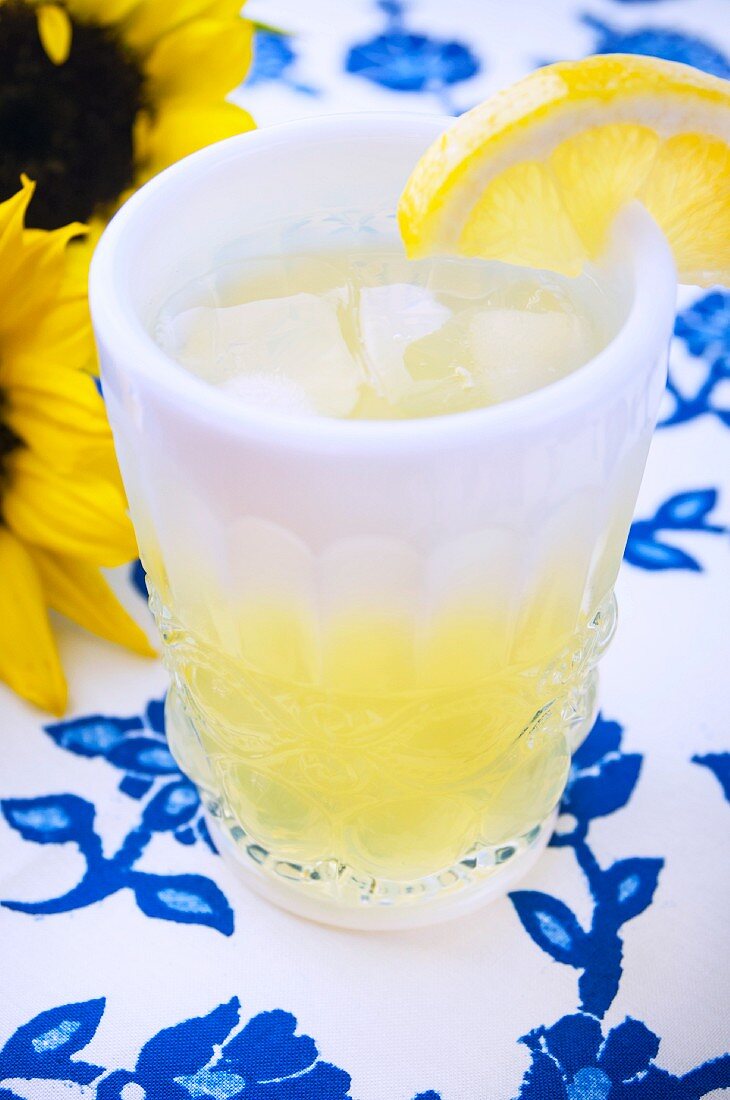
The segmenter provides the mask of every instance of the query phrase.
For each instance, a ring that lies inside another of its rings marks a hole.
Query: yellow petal
[[[55,365],[51,362],[43,362],[37,352],[28,362],[10,355],[0,369],[0,384],[4,390],[10,411],[32,412],[76,431],[112,440],[104,405],[92,377],[83,371]]]
[[[23,329],[31,319],[40,317],[53,302],[62,284],[66,270],[65,251],[71,239],[86,232],[86,227],[79,223],[72,223],[53,231],[25,230],[22,237],[22,244],[13,248],[5,246],[4,240],[0,241],[0,250],[3,260],[0,270],[0,295],[3,305],[0,315],[0,335],[16,333]]]
[[[5,421],[30,449],[43,458],[54,472],[75,479],[85,477],[89,471],[110,480],[121,495],[123,491],[104,405],[90,376],[82,371],[57,367],[43,363],[38,356],[31,362],[19,362],[10,357],[0,370],[0,380],[6,395]]]
[[[25,213],[35,190],[35,183],[31,181],[25,176],[21,176],[21,189],[8,199],[0,203],[0,250],[13,249],[20,245],[23,232]]]
[[[96,567],[71,557],[36,548],[29,548],[40,577],[47,602],[57,611],[98,636],[125,647],[143,656],[154,658],[156,654],[143,631],[125,611]]]
[[[73,424],[65,424],[56,418],[43,415],[31,402],[26,405],[20,405],[13,400],[13,404],[7,408],[3,415],[5,422],[20,440],[57,475],[62,475],[71,482],[87,477],[90,470],[97,476],[102,476],[115,485],[120,495],[123,491],[111,437],[100,433],[82,431]]]
[[[123,36],[125,43],[130,47],[143,52],[149,51],[162,36],[190,21],[196,21],[204,18],[237,19],[242,6],[239,0],[177,0],[173,3],[166,3],[159,0],[143,0],[134,7],[124,25]]]
[[[67,296],[61,289],[44,309],[39,309],[31,324],[18,327],[4,334],[2,344],[2,362],[0,366],[0,385],[4,374],[4,364],[11,360],[20,368],[40,363],[61,365],[64,369],[91,372],[96,370],[96,355],[88,308],[88,298],[84,295]]]
[[[19,448],[6,458],[7,485],[3,501],[4,518],[12,530],[26,542],[100,565],[109,566],[124,564],[138,555],[132,527],[126,514],[124,497],[117,486],[108,477],[90,472],[76,478],[60,475],[28,448]]]
[[[135,127],[135,147],[141,154],[140,170],[142,179],[146,179],[185,156],[214,142],[254,128],[253,121],[248,113],[226,101],[201,106],[193,102],[181,99],[168,103],[153,122],[143,111],[138,115]]]
[[[72,24],[67,12],[56,4],[43,4],[36,8],[36,13],[39,37],[42,45],[49,59],[56,65],[63,64],[68,58],[71,46],[72,36]]]
[[[250,64],[252,48],[252,25],[243,19],[223,21],[203,19],[187,23],[166,34],[154,47],[145,67],[152,102],[159,103],[160,99],[178,96],[201,96],[211,99],[222,98],[242,82]]]
[[[41,582],[33,562],[23,545],[4,527],[0,526],[0,678],[15,692],[36,705],[57,715],[62,715],[67,701],[67,688],[45,607]]]

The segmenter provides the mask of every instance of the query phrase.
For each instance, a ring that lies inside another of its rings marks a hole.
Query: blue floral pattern
[[[709,521],[709,516],[717,504],[718,494],[716,489],[708,488],[679,493],[666,500],[650,519],[636,520],[631,525],[624,557],[630,564],[649,571],[682,570],[701,572],[702,566],[697,559],[683,549],[663,540],[666,533],[672,535],[687,532],[699,532],[714,535],[723,535],[727,533],[727,527]]]
[[[152,700],[142,715],[123,718],[94,715],[44,727],[58,747],[83,758],[102,758],[122,774],[117,788],[138,804],[137,819],[112,855],[104,855],[103,840],[95,828],[96,810],[92,803],[74,794],[64,793],[25,799],[8,798],[0,801],[0,810],[6,821],[24,840],[39,844],[75,844],[85,863],[85,871],[77,884],[62,896],[35,901],[3,899],[0,905],[17,912],[39,915],[64,913],[95,904],[124,889],[130,889],[140,910],[147,916],[182,923],[208,926],[227,936],[233,932],[234,915],[226,896],[212,879],[200,874],[156,874],[136,866],[157,835],[169,834],[184,847],[201,844],[214,851],[195,786],[181,774],[168,750],[164,733],[164,700]]]
[[[661,1041],[643,1022],[629,1017],[604,1035],[597,1017],[584,1013],[565,1015],[552,1026],[536,1028],[520,1039],[530,1051],[531,1062],[517,1100],[698,1100],[714,1090],[730,1085],[730,1056],[721,1057],[702,1064],[682,1076],[676,1076],[661,1068],[655,1062]]]
[[[669,28],[651,26],[625,32],[592,15],[583,15],[582,22],[597,34],[597,38],[592,51],[596,53],[625,53],[654,56],[691,65],[725,79],[730,78],[730,62],[725,54],[716,46],[697,36]]]
[[[604,1036],[600,1021],[616,997],[622,972],[621,926],[644,912],[652,903],[664,862],[663,858],[627,857],[602,868],[589,845],[590,822],[614,813],[628,803],[641,772],[642,755],[622,752],[622,727],[599,716],[589,736],[575,754],[568,783],[561,805],[561,819],[570,825],[555,832],[550,846],[572,851],[588,885],[593,905],[591,924],[585,929],[565,902],[539,891],[521,890],[510,895],[520,921],[535,943],[557,962],[579,969],[580,1012],[563,1016],[554,1025],[537,1027],[520,1039],[530,1050],[531,1061],[517,1100],[697,1100],[713,1090],[730,1086],[730,1055],[711,1060],[678,1077],[655,1065],[660,1039],[641,1021],[628,1017]]]
[[[318,89],[311,85],[295,78],[293,74],[297,63],[297,54],[292,36],[269,28],[255,27],[252,67],[246,79],[246,88],[275,81],[286,86],[294,92],[309,96],[319,95]]]
[[[730,427],[730,315],[730,292],[718,289],[702,296],[689,307],[678,314],[675,325],[675,337],[693,359],[693,383],[689,389],[681,385],[675,363],[670,359],[667,388],[671,409],[660,423],[659,427],[669,427],[687,422],[705,415],[715,416],[724,426]]]
[[[390,1100],[448,1100],[476,1094],[456,1082],[448,1089],[430,1075],[417,1092],[390,1087],[379,1064],[373,1090],[321,1056],[317,1047],[333,1037],[302,1034],[294,1015],[277,1007],[250,1017],[232,993],[244,987],[219,964],[190,1019],[185,1012],[150,1006],[150,1022],[130,1052],[111,1020],[146,1017],[133,982],[114,992],[105,963],[116,937],[164,934],[176,961],[198,941],[234,964],[245,981],[256,975],[246,951],[258,951],[263,931],[253,905],[238,911],[213,876],[223,879],[195,789],[178,770],[165,744],[162,699],[151,700],[147,683],[122,715],[102,710],[39,727],[9,708],[6,735],[12,752],[29,732],[31,754],[45,764],[66,766],[77,779],[19,784],[0,801],[1,840],[28,857],[26,877],[2,884],[3,945],[15,949],[14,926],[30,980],[0,1012],[0,1100],[47,1100],[60,1094],[108,1100],[341,1100],[367,1094]],[[574,758],[550,855],[567,874],[556,874],[545,891],[527,882],[502,904],[511,924],[503,951],[527,951],[539,983],[556,979],[554,1008],[506,1030],[500,1053],[490,1018],[474,1012],[463,1028],[485,1030],[494,1056],[530,1055],[516,1100],[695,1100],[730,1087],[730,1056],[708,1057],[719,1048],[702,1021],[702,1044],[677,1059],[658,998],[651,1016],[633,999],[636,977],[623,959],[630,928],[661,936],[663,914],[686,901],[673,890],[677,866],[670,841],[659,850],[634,848],[623,812],[662,752],[656,730],[635,730],[641,752],[625,750],[622,726],[601,716]],[[476,18],[415,0],[364,0],[358,7],[359,27],[318,57],[316,44],[342,28],[306,11],[297,27],[256,25],[253,67],[240,98],[264,124],[283,119],[267,105],[288,102],[291,115],[364,107],[440,109],[455,114],[530,67],[542,44],[530,25],[528,2],[518,13],[500,4]],[[712,547],[729,538],[721,447],[730,427],[730,291],[705,289],[677,314],[663,413],[661,447],[675,449],[653,516],[642,510],[632,525],[624,558],[644,574],[662,572],[667,584],[685,577],[699,604],[711,585]],[[607,0],[601,5],[550,5],[550,20],[562,21],[574,51],[645,53],[695,65],[722,77],[730,77],[729,39],[717,19],[701,19],[702,0],[690,6],[669,0]],[[730,755],[706,737],[699,721],[683,754],[688,788],[700,791],[708,809],[703,829],[730,803]],[[68,974],[69,989],[49,987],[39,1003],[34,998],[47,974],[47,945],[87,927],[92,906],[98,974]],[[70,889],[43,886],[49,856],[63,859],[67,849],[74,876]],[[268,972],[274,1005],[289,1004],[311,1029],[306,1009]],[[689,448],[706,459],[704,473],[676,479]],[[120,894],[132,900],[120,930],[109,899]],[[146,600],[145,572],[138,561],[128,574],[132,587]],[[111,798],[104,799],[93,782],[100,775],[115,779]],[[292,971],[309,965],[291,932]],[[161,972],[153,958],[144,977],[150,989]],[[705,957],[710,970],[716,948],[708,937]],[[499,21],[504,16],[516,39],[510,44]],[[365,1016],[373,1004],[351,998]],[[514,46],[512,73],[502,64]],[[376,941],[358,950],[381,951]],[[53,917],[53,939],[43,933]],[[493,1082],[491,1063],[482,1079]]]
[[[297,1033],[297,1019],[290,1013],[278,1009],[262,1012],[242,1024],[240,1000],[235,996],[203,1016],[188,1019],[157,1032],[141,1047],[133,1069],[98,1065],[74,1057],[95,1037],[106,1009],[105,998],[63,1005],[41,1012],[13,1033],[0,1051],[0,1100],[21,1100],[10,1089],[2,1088],[2,1082],[14,1079],[94,1086],[95,1100],[125,1100],[129,1084],[149,1100],[350,1100],[351,1075],[320,1057],[316,1043],[310,1036]],[[441,1100],[438,1092],[421,1092],[412,1100]]]
[[[589,844],[588,835],[592,820],[613,814],[628,802],[639,776],[642,763],[641,754],[621,752],[622,729],[618,723],[605,720],[599,715],[591,732],[574,756],[568,783],[561,805],[562,821],[571,822],[569,827],[557,831],[550,842],[553,847],[571,850],[587,882],[593,902],[593,915],[589,929],[582,927],[573,912],[563,901],[548,894],[531,890],[514,891],[510,896],[522,925],[537,945],[556,961],[581,971],[578,985],[581,1007],[597,1017],[603,1016],[616,995],[622,971],[622,944],[620,933],[622,925],[640,915],[651,903],[664,861],[660,858],[622,858],[604,869],[600,866]]]
[[[379,5],[387,19],[386,29],[368,41],[357,44],[349,50],[345,65],[348,72],[366,79],[394,92],[432,93],[447,113],[457,113],[450,98],[449,90],[451,86],[469,79],[479,73],[482,65],[471,49],[461,42],[438,39],[408,30],[404,22],[404,4],[391,0],[384,0]]]

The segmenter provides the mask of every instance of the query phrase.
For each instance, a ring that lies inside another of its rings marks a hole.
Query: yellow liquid
[[[177,689],[197,732],[204,755],[190,756],[191,745],[173,746],[184,769],[226,807],[227,815],[245,832],[245,843],[275,854],[278,860],[315,869],[318,877],[346,864],[356,875],[402,883],[436,874],[479,851],[514,842],[544,820],[560,798],[569,765],[569,725],[588,717],[585,695],[590,669],[605,636],[605,615],[567,639],[558,627],[523,621],[518,635],[510,638],[508,628],[464,611],[441,619],[418,645],[405,625],[366,611],[335,622],[320,638],[292,607],[249,608],[239,622],[247,657],[223,656],[218,647],[196,639],[160,614]]]
[[[326,886],[348,868],[356,880],[404,884],[438,874],[485,851],[506,851],[544,820],[559,800],[569,766],[569,730],[584,714],[591,661],[596,658],[602,631],[580,614],[580,580],[546,575],[521,608],[495,612],[478,584],[473,599],[411,619],[389,606],[352,606],[311,611],[283,594],[233,607],[225,591],[206,592],[202,581],[193,607],[166,590],[163,568],[145,562],[161,594],[156,605],[178,698],[195,732],[180,718],[173,733],[174,752],[243,847]],[[395,418],[456,412],[518,396],[560,378],[586,361],[607,337],[591,281],[564,281],[483,263],[440,260],[410,264],[393,247],[252,260],[198,281],[169,303],[159,319],[157,339],[182,365],[240,401],[292,416]]]

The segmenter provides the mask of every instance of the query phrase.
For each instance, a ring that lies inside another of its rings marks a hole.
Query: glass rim
[[[178,364],[158,346],[140,319],[129,294],[120,287],[118,253],[129,232],[137,233],[162,202],[173,210],[175,189],[197,176],[203,185],[209,171],[224,162],[253,156],[291,137],[300,141],[341,131],[344,137],[359,131],[364,141],[422,129],[425,149],[452,120],[449,116],[394,112],[366,112],[307,117],[240,134],[209,146],[182,159],[150,180],[121,207],[103,233],[92,258],[89,280],[89,300],[95,333],[111,348],[124,373],[140,375],[180,411],[255,440],[285,447],[322,451],[371,449],[416,450],[533,429],[596,407],[623,386],[636,369],[636,361],[654,363],[668,343],[673,324],[676,298],[676,271],[668,242],[646,209],[634,201],[616,217],[609,248],[612,255],[619,256],[634,287],[628,312],[616,334],[597,354],[568,375],[511,400],[469,410],[411,419],[375,420],[287,415],[234,400]]]

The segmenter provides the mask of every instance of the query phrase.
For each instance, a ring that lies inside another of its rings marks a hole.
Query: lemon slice
[[[425,153],[410,176],[398,206],[399,225],[408,255],[413,258],[439,253],[482,257],[575,275],[602,250],[616,212],[634,198],[642,202],[664,231],[673,250],[681,282],[705,285],[730,282],[730,83],[681,64],[636,55],[602,55],[544,67],[463,115]]]

